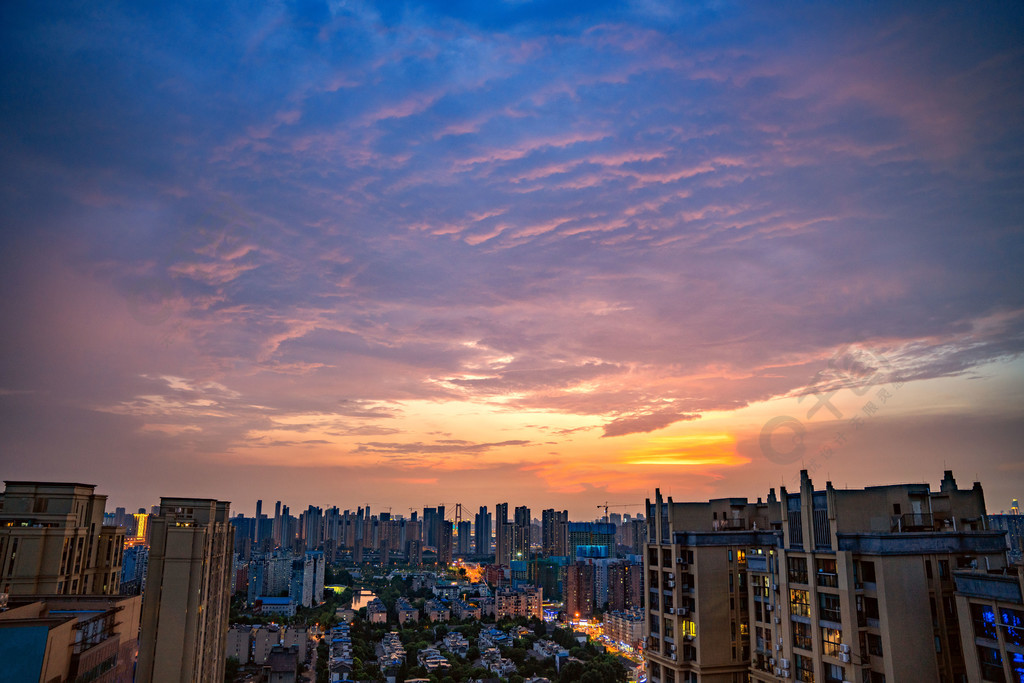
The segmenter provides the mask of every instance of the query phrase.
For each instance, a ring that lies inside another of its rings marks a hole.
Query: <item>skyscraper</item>
[[[212,499],[162,498],[159,514],[151,520],[151,543],[146,592],[143,603],[141,636],[136,680],[142,682],[199,682],[219,683],[224,677],[226,638],[230,595],[232,534],[229,522],[229,503]]]
[[[484,555],[490,553],[491,537],[491,516],[486,506],[481,506],[474,520],[475,527],[476,555]]]
[[[457,531],[458,538],[457,549],[458,554],[463,555],[467,555],[471,553],[474,545],[474,540],[471,529],[472,525],[470,521],[465,520],[458,522]]]
[[[509,565],[512,552],[512,526],[509,520],[508,513],[508,503],[500,503],[496,505],[495,518],[495,564],[505,566]]]
[[[593,615],[594,611],[595,587],[594,583],[595,577],[595,569],[593,565],[580,561],[568,565],[566,569],[565,599],[567,617],[571,620],[580,619],[587,619]]]
[[[568,521],[568,511],[558,511],[554,509],[549,509],[542,512],[542,550],[545,556],[557,556],[565,554],[566,525]]]
[[[439,530],[437,534],[438,538],[437,551],[439,565],[447,565],[451,563],[453,555],[453,542],[452,523],[441,519]]]

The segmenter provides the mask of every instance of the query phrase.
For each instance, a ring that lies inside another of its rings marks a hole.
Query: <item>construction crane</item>
[[[607,521],[609,516],[608,512],[609,508],[632,507],[641,507],[644,505],[641,503],[629,504],[611,504],[607,501],[603,504],[596,505],[598,509],[604,509],[604,515],[603,519]]]

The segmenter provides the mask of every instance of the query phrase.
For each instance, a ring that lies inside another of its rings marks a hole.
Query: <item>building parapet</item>
[[[1010,602],[1019,604],[1023,603],[1020,579],[1017,575],[994,574],[966,571],[957,571],[953,573],[957,592],[967,596],[1003,602]]]
[[[779,547],[782,543],[782,532],[774,530],[752,530],[736,531],[724,530],[722,531],[675,531],[672,535],[672,544],[693,547],[732,546],[764,546]]]
[[[837,533],[839,550],[868,555],[900,555],[939,554],[963,552],[972,553],[999,553],[1006,550],[1006,536],[1004,531],[968,531],[964,532],[913,532],[891,533]]]

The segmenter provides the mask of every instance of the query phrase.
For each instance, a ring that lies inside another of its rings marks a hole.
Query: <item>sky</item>
[[[766,496],[770,487],[795,487],[801,467],[839,487],[939,480],[951,468],[964,487],[980,479],[992,513],[1024,494],[1024,17],[1021,3],[585,2],[117,2],[4,3],[0,11],[0,466],[4,479],[84,481],[127,508],[153,505],[160,496],[216,497],[251,515],[257,500],[406,512],[427,505],[555,507],[588,520],[605,501],[632,515],[657,487],[676,500]]]

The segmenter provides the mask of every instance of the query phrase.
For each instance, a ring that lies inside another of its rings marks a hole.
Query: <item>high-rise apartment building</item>
[[[588,556],[615,557],[616,552],[615,541],[615,526],[606,522],[585,522],[583,523],[568,523],[566,533],[566,549],[570,562],[575,561],[581,547],[588,547],[582,554]],[[595,554],[589,547],[599,547],[604,548],[604,553],[600,555]]]
[[[1018,564],[1001,572],[974,570],[955,571],[954,576],[957,590],[956,607],[963,646],[967,681],[1024,681],[1024,565]]]
[[[566,510],[560,511],[553,509],[547,509],[542,512],[542,551],[545,556],[564,556],[566,552],[566,532],[568,521],[568,514]]]
[[[0,513],[0,592],[16,595],[37,594],[68,594],[116,595],[119,590],[125,528],[103,525],[106,496],[94,494],[95,485],[28,481],[6,481]]]
[[[936,492],[926,484],[881,486],[842,491],[827,483],[824,490],[815,490],[806,472],[801,473],[799,491],[771,490],[766,502],[729,498],[700,503],[664,502],[659,491],[648,505],[649,541],[644,558],[648,592],[647,656],[650,683],[748,680],[758,683],[772,683],[789,678],[802,681],[851,681],[877,683],[917,680],[952,681],[968,680],[957,613],[953,570],[974,567],[997,569],[1005,565],[1005,534],[985,529],[985,503],[980,485],[961,491],[949,471]]]
[[[451,563],[453,558],[453,534],[452,523],[442,519],[437,532],[437,537],[438,541],[437,548],[438,564],[443,565],[447,565]]]
[[[520,506],[515,509],[512,548],[513,558],[522,561],[528,561],[530,557],[531,545],[531,516],[530,509],[525,506]]]
[[[458,539],[457,546],[457,553],[464,556],[473,553],[474,541],[472,530],[472,523],[468,520],[463,520],[458,522],[456,530]]]
[[[491,527],[492,518],[486,506],[481,506],[478,513],[475,517],[474,523],[475,543],[475,551],[477,555],[485,555],[490,552],[492,531]]]
[[[566,568],[565,597],[566,614],[570,620],[588,619],[593,616],[595,609],[595,568],[593,564],[580,561],[569,564]]]
[[[494,519],[495,529],[495,564],[502,566],[509,566],[512,554],[512,526],[508,514],[508,503],[500,503],[495,506],[495,515]]]
[[[232,533],[229,521],[229,503],[212,499],[162,498],[159,513],[151,521],[151,548],[142,613],[140,645],[136,680],[143,682],[187,682],[218,683],[223,680],[232,564]]]
[[[425,507],[423,513],[423,525],[422,530],[423,536],[422,538],[424,546],[437,547],[437,534],[439,527],[437,523],[438,517],[438,510],[434,507]]]

